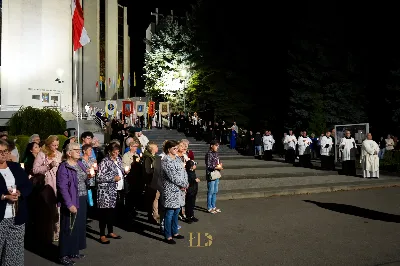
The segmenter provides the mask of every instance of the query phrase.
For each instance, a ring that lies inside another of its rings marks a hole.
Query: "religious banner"
[[[130,116],[133,112],[133,102],[131,101],[122,101],[123,108],[122,109],[122,114],[125,118],[125,116]]]
[[[107,103],[106,104],[105,109],[107,117],[110,116],[114,116],[116,115],[117,107],[117,103],[118,102],[109,100],[105,102]]]
[[[162,116],[165,116],[169,114],[169,102],[160,102],[159,105],[159,109]]]
[[[136,115],[140,117],[144,115],[145,114],[145,110],[146,104],[147,103],[138,101],[136,103]]]
[[[149,116],[150,116],[152,117],[155,113],[155,103],[154,101],[150,101],[149,103],[149,107],[148,112]]]

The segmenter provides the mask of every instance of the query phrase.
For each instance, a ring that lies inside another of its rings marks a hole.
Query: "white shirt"
[[[262,139],[263,141],[264,146],[264,150],[272,150],[273,146],[273,145],[275,142],[275,141],[272,135],[264,135]]]
[[[117,189],[118,191],[123,189],[123,184],[124,186],[123,179],[124,176],[121,170],[118,166],[118,164],[116,160],[115,163],[118,171],[118,175],[121,177],[120,181],[117,182]]]
[[[5,169],[0,169],[0,173],[3,177],[6,183],[7,188],[12,187],[10,186],[15,186],[15,179],[10,169],[8,167]],[[13,204],[7,203],[5,212],[4,219],[11,218],[13,217]]]
[[[310,154],[311,150],[310,151],[310,146],[312,142],[310,138],[307,135],[306,137],[300,136],[298,139],[298,148],[299,156],[306,155]]]
[[[297,140],[295,135],[287,135],[284,140],[284,144],[288,145],[287,146],[287,149],[294,150],[296,149]]]

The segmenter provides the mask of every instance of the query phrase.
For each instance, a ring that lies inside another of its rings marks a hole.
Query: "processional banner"
[[[149,103],[149,107],[148,112],[149,116],[150,116],[152,117],[155,113],[155,103],[154,101],[150,101]]]
[[[122,101],[123,109],[122,107],[122,112],[123,116],[130,116],[133,112],[133,102],[131,101]]]
[[[113,115],[111,116],[115,116],[117,111],[117,103],[116,101],[108,100],[107,99],[105,108],[107,117]]]
[[[159,110],[162,116],[165,116],[169,114],[169,102],[160,102],[159,105]]]
[[[136,103],[136,115],[140,117],[144,115],[145,114],[145,110],[146,104],[147,103],[138,101]]]

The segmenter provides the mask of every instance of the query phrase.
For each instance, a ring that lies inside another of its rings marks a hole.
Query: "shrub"
[[[380,169],[392,172],[400,172],[400,151],[396,150],[397,151],[387,151],[385,152],[383,160],[380,160]]]
[[[19,111],[14,114],[7,123],[8,128],[11,135],[21,135],[30,136],[33,134],[39,134],[42,139],[46,138],[50,135],[60,134],[64,131],[66,127],[66,123],[62,117],[60,112],[56,110],[48,109],[39,109],[31,107],[22,107]]]

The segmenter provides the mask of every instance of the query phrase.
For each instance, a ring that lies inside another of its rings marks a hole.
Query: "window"
[[[35,100],[40,100],[41,98],[41,96],[39,95],[32,95],[32,99]]]

